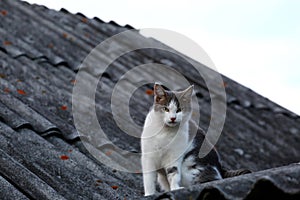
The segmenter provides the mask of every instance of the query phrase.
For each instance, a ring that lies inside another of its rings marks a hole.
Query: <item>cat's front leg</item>
[[[144,195],[146,196],[154,194],[156,191],[156,182],[157,172],[155,171],[151,172],[149,172],[143,173],[143,177],[144,191],[145,194]]]
[[[175,163],[175,164],[168,167],[166,169],[167,176],[170,187],[171,190],[175,190],[183,188],[183,187],[180,186],[181,178],[181,162],[179,161]]]
[[[144,190],[145,196],[151,195],[155,193],[156,191],[156,186],[157,172],[154,167],[155,165],[153,162],[153,158],[143,155],[142,158],[142,162],[143,178]]]

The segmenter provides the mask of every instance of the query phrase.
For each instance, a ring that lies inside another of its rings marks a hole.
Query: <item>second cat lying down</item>
[[[143,179],[145,195],[150,195],[156,193],[156,180],[159,184],[161,189],[165,191],[175,190],[184,187],[188,187],[196,184],[220,179],[251,172],[247,170],[226,171],[221,167],[219,155],[214,148],[208,155],[203,158],[199,158],[199,150],[204,139],[205,135],[201,128],[196,125],[191,119],[192,109],[191,102],[193,90],[193,85],[185,90],[178,92],[165,90],[161,84],[154,84],[154,102],[152,107],[146,118],[142,134],[141,142],[142,154]]]

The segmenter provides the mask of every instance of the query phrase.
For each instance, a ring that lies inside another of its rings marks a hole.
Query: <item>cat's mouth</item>
[[[179,123],[175,121],[170,121],[166,123],[168,124],[167,125],[171,127],[173,127],[177,125]]]

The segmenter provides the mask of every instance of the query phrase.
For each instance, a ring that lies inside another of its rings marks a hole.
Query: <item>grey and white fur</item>
[[[156,181],[160,186],[161,190],[166,191],[179,189],[183,187],[188,187],[200,183],[221,179],[233,175],[248,173],[248,170],[232,171],[227,171],[222,168],[220,162],[220,158],[217,152],[214,148],[208,155],[203,158],[199,158],[199,149],[204,139],[205,135],[201,128],[191,120],[192,110],[192,103],[193,85],[182,91],[169,91],[159,84],[154,84],[154,103],[147,116],[144,125],[141,140],[143,178],[144,190],[145,196],[156,193]]]

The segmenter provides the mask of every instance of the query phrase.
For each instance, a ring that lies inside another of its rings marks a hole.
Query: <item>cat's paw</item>
[[[149,196],[155,194],[155,192],[145,192],[144,196]]]
[[[148,196],[153,195],[150,193],[145,193],[144,195],[145,197]]]
[[[184,189],[184,187],[176,187],[174,188],[170,189],[172,190],[177,190]]]

